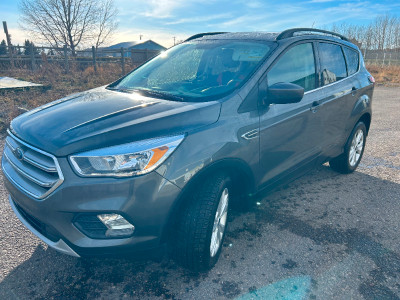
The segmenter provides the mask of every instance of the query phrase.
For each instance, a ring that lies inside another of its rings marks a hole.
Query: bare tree
[[[44,0],[20,0],[19,5],[21,13],[21,27],[26,30],[32,33],[35,37],[45,41],[54,47],[60,47],[66,44],[71,50],[73,55],[76,55],[77,48],[81,45],[86,45],[93,43],[98,47],[106,41],[116,29],[116,21],[117,11],[112,0]]]
[[[393,61],[399,64],[400,62],[400,17],[393,15],[387,14],[378,16],[367,25],[350,25],[346,23],[332,24],[331,26],[331,30],[342,34],[346,36],[361,49],[364,55],[364,58],[372,61],[373,59],[377,65],[379,60],[382,65],[388,64],[390,65]]]
[[[117,27],[116,17],[119,11],[115,8],[113,0],[105,0],[103,4],[99,7],[99,15],[98,22],[97,26],[98,30],[96,33],[96,40],[95,44],[96,50],[100,46],[105,43],[105,42],[116,29]]]

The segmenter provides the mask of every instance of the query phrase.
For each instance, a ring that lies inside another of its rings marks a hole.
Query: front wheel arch
[[[161,242],[167,242],[176,227],[176,221],[188,203],[190,199],[188,196],[210,176],[218,172],[223,172],[232,180],[232,186],[237,188],[232,192],[236,194],[234,201],[245,201],[247,196],[251,194],[256,190],[254,176],[249,166],[243,161],[239,159],[231,158],[233,159],[224,159],[215,162],[203,168],[185,185],[177,199],[169,215],[168,220],[161,236]],[[235,206],[236,202],[232,205]]]

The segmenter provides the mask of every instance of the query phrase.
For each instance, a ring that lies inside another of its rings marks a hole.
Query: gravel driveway
[[[49,298],[66,299],[103,298],[108,299],[129,298],[154,299],[396,299],[400,296],[400,88],[378,87],[375,91],[373,106],[374,115],[364,157],[357,171],[349,175],[340,175],[323,165],[294,182],[274,192],[252,199],[253,204],[249,211],[232,216],[228,234],[220,260],[214,269],[206,274],[192,274],[165,259],[160,262],[144,261],[134,262],[127,259],[79,259],[63,255],[49,248],[23,227],[11,211],[4,186],[0,185],[0,299],[32,299]]]

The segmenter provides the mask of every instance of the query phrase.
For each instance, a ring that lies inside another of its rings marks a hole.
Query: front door
[[[305,92],[303,99],[299,103],[287,104],[272,104],[260,106],[260,184],[265,183],[271,179],[287,173],[316,157],[321,151],[320,141],[322,133],[322,121],[318,113],[318,102],[323,96],[323,91],[317,88],[318,84],[313,42],[308,42],[292,46],[281,55],[269,70],[266,77],[260,80],[260,94],[265,90],[263,86],[281,82],[288,82],[300,85],[304,88]]]

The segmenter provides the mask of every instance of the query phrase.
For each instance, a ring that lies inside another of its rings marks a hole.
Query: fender
[[[350,133],[358,121],[362,118],[367,115],[367,117],[370,122],[372,116],[371,103],[373,89],[373,85],[371,84],[357,100],[355,103],[351,112],[349,122],[348,122],[345,130],[346,132],[346,136],[349,136]],[[369,128],[369,124],[366,124],[367,128],[368,131]]]
[[[178,219],[182,208],[188,203],[189,197],[187,197],[188,193],[192,192],[199,184],[208,175],[216,172],[217,171],[225,171],[231,175],[234,182],[241,183],[241,186],[245,186],[245,191],[248,193],[252,193],[256,191],[255,180],[252,170],[243,160],[236,158],[228,158],[213,162],[199,170],[184,187],[173,205],[168,217],[167,226],[165,226],[161,238],[162,242],[166,241],[170,233],[173,233],[175,223]]]

